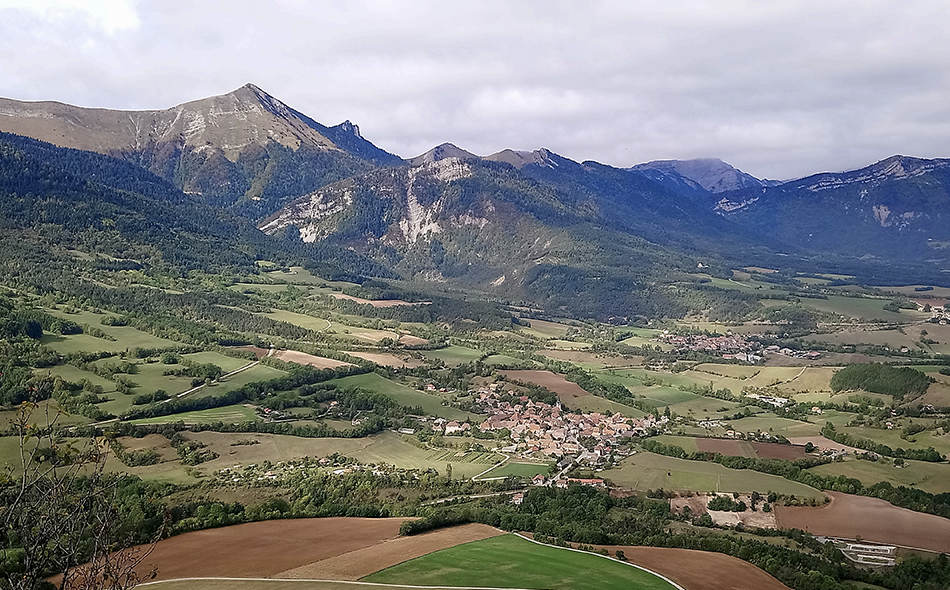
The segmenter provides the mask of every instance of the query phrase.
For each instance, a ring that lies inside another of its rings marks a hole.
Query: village
[[[771,345],[764,347],[755,339],[759,334],[750,334],[746,336],[734,335],[730,332],[723,336],[697,335],[678,335],[665,331],[657,335],[657,339],[673,346],[677,352],[703,352],[721,357],[725,360],[736,360],[753,364],[764,362],[769,355],[781,354],[785,356],[810,360],[816,360],[822,357],[823,353],[816,351],[804,351]]]
[[[533,401],[526,396],[514,397],[502,390],[502,384],[496,383],[476,392],[478,403],[489,416],[477,427],[482,433],[507,431],[513,444],[497,450],[527,458],[542,456],[559,459],[559,465],[575,464],[597,466],[604,464],[615,454],[622,454],[620,443],[622,439],[637,436],[645,436],[665,430],[669,419],[665,416],[656,417],[652,415],[641,418],[627,418],[620,414],[583,413],[565,412],[559,402],[553,405],[538,401]]]

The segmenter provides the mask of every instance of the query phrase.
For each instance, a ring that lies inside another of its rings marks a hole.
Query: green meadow
[[[641,569],[591,554],[543,545],[509,534],[444,549],[391,567],[366,577],[361,581],[395,584],[408,584],[428,586],[471,586],[517,588],[542,588],[554,590],[665,590],[674,588],[671,584]]]

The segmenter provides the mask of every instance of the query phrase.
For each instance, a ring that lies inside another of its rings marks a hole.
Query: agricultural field
[[[881,320],[898,323],[911,323],[929,318],[930,314],[904,309],[898,313],[884,310],[883,306],[888,303],[891,299],[881,298],[849,297],[837,295],[831,295],[826,299],[818,299],[804,298],[800,301],[803,306],[810,307],[820,311],[829,312],[860,319],[871,320]]]
[[[508,366],[520,364],[527,362],[533,365],[537,365],[537,363],[533,361],[528,361],[510,356],[501,354],[487,356],[482,362],[486,365],[493,366]]]
[[[539,544],[511,535],[505,535],[441,550],[400,564],[363,578],[367,582],[445,586],[473,586],[528,588],[549,588],[555,590],[664,590],[674,588],[671,584],[643,570],[587,553],[577,552]]]
[[[443,349],[420,351],[423,356],[431,361],[440,361],[444,363],[448,366],[457,366],[466,363],[472,362],[482,357],[483,353],[477,350],[465,347],[452,345]]]
[[[354,366],[350,363],[336,360],[291,350],[283,350],[276,353],[274,356],[281,361],[290,362],[313,367],[318,369],[333,368],[337,368],[347,366]]]
[[[547,341],[547,345],[551,348],[559,350],[566,350],[570,351],[575,350],[586,350],[592,348],[593,344],[589,342],[562,340],[551,339]]]
[[[412,367],[425,366],[426,363],[414,358],[406,356],[402,357],[386,353],[375,353],[359,351],[343,351],[348,355],[372,362],[382,366],[399,367]]]
[[[538,351],[539,355],[555,360],[566,361],[585,369],[592,370],[599,370],[607,368],[620,368],[639,367],[642,363],[644,357],[636,356],[622,356],[603,353],[596,353],[585,351],[566,351],[546,349]]]
[[[760,569],[746,562],[724,554],[683,549],[636,546],[602,546],[612,553],[618,550],[623,551],[628,561],[665,576],[687,590],[734,590],[741,589],[770,590],[789,590],[788,587]]]
[[[753,416],[730,421],[734,429],[741,432],[755,432],[760,431],[783,436],[787,438],[816,435],[820,432],[821,424],[809,423],[778,417],[773,414],[767,412]]]
[[[447,398],[440,394],[425,393],[387,379],[375,373],[367,373],[333,380],[328,382],[344,388],[357,387],[387,395],[396,400],[399,404],[412,407],[421,406],[427,414],[452,419],[460,420],[477,419],[476,415],[444,404],[448,403]]]
[[[232,290],[242,293],[257,291],[268,293],[278,293],[286,291],[289,285],[285,283],[236,283],[228,287]]]
[[[169,580],[186,577],[270,577],[291,569],[348,552],[377,544],[396,537],[403,519],[320,518],[269,521],[250,523],[187,533],[158,542],[149,557],[150,562],[158,566],[158,580]],[[159,588],[172,587],[162,584]]]
[[[93,336],[85,333],[68,335],[44,334],[40,342],[52,350],[61,354],[96,351],[115,352],[123,352],[134,347],[149,348],[164,348],[177,347],[179,343],[154,336],[130,327],[112,328],[116,330],[110,333],[115,339],[114,341]],[[72,319],[68,314],[61,314],[68,319]],[[95,325],[96,328],[106,328],[106,326]],[[123,331],[117,333],[118,329]]]
[[[199,464],[198,469],[203,473],[208,474],[237,465],[246,465],[269,461],[273,463],[310,457],[315,458],[338,453],[367,464],[377,464],[384,463],[407,469],[434,469],[445,475],[447,465],[451,466],[453,478],[470,478],[484,471],[494,463],[502,460],[503,456],[488,452],[470,452],[463,449],[432,449],[408,442],[409,438],[389,431],[362,438],[302,438],[290,436],[255,433],[223,433],[204,431],[196,433],[187,433],[186,438],[199,441],[218,454],[218,458]],[[235,445],[240,440],[257,440],[258,444],[246,445]]]
[[[619,468],[606,469],[601,475],[616,485],[641,490],[654,489],[749,493],[753,491],[764,493],[771,491],[803,498],[820,498],[822,493],[811,487],[776,476],[749,470],[730,469],[716,463],[691,461],[644,452],[639,452],[633,456],[624,460]]]
[[[700,277],[709,279],[711,285],[724,289],[741,291],[748,293],[759,293],[763,291],[779,291],[784,290],[782,286],[755,280],[748,273],[744,273],[733,271],[734,275],[734,279],[724,279],[716,277],[711,277],[707,275],[699,275]]]
[[[264,313],[263,312],[256,314],[278,321],[282,321],[307,329],[319,332],[328,331],[331,326],[331,322],[329,320],[308,315],[277,309],[273,309],[272,311]],[[340,327],[333,325],[337,328]]]
[[[924,291],[916,291],[916,287],[927,287],[927,285],[910,285],[896,287],[892,286],[874,287],[883,291],[892,292],[904,295],[913,298],[935,297],[940,298],[950,298],[950,288],[935,286],[931,286],[930,290]]]
[[[917,461],[905,461],[905,467],[896,467],[891,459],[883,458],[877,462],[850,458],[841,462],[834,462],[809,469],[809,471],[822,475],[844,476],[859,479],[866,487],[885,480],[895,486],[904,486],[916,488],[929,493],[940,494],[950,490],[950,470],[946,464]]]
[[[511,461],[507,461],[502,465],[488,472],[481,475],[481,479],[513,476],[517,476],[527,478],[531,478],[539,474],[548,475],[550,470],[551,464],[547,463],[528,463]]]
[[[638,409],[603,398],[598,396],[588,395],[576,399],[569,403],[563,403],[566,407],[573,411],[605,413],[607,412],[618,413],[630,418],[640,418],[645,417],[646,413]]]
[[[827,492],[833,501],[820,508],[776,506],[777,524],[783,528],[798,528],[816,535],[827,535],[914,547],[939,552],[950,553],[950,519],[912,511],[894,506],[885,501],[874,498],[831,492]]]
[[[506,370],[501,372],[507,379],[512,381],[536,384],[556,393],[561,401],[567,404],[573,403],[577,398],[586,397],[592,395],[575,383],[567,380],[561,375],[545,370]]]
[[[529,322],[530,326],[518,326],[517,330],[522,333],[528,334],[543,340],[552,339],[564,336],[572,327],[562,324],[543,320],[531,319],[529,320],[524,320]]]
[[[905,439],[901,437],[901,427],[910,422],[905,419],[892,430],[864,427],[849,427],[835,424],[838,431],[886,445],[892,448],[917,449],[926,449],[931,446],[943,455],[950,453],[950,434],[936,434],[936,431],[928,430],[918,433]],[[926,426],[926,420],[910,420]]]
[[[205,410],[190,412],[184,412],[168,416],[142,419],[130,421],[134,424],[155,424],[181,422],[188,424],[206,424],[218,422],[229,423],[235,423],[260,420],[257,414],[252,408],[239,404]]]

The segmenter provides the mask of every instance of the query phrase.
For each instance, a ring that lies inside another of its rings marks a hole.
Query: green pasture
[[[691,370],[695,373],[703,373],[722,378],[731,378],[739,380],[745,380],[755,376],[762,372],[763,367],[731,364],[702,363],[694,366]]]
[[[315,331],[326,331],[330,326],[331,322],[325,319],[303,314],[277,309],[273,309],[269,312],[256,314],[276,320],[285,322],[307,329]],[[342,328],[334,323],[334,328]]]
[[[88,371],[82,370],[71,365],[59,365],[51,367],[45,367],[34,371],[35,375],[42,376],[50,375],[54,377],[59,376],[64,380],[69,382],[76,383],[84,379],[88,380],[94,385],[98,385],[102,387],[104,393],[115,391],[115,383]]]
[[[450,366],[456,366],[478,360],[483,354],[481,351],[465,347],[453,345],[442,349],[420,351],[423,357],[430,360],[439,360]]]
[[[356,387],[388,395],[402,405],[412,407],[421,406],[427,415],[441,416],[445,418],[458,420],[479,419],[476,415],[448,406],[442,405],[445,400],[441,395],[430,394],[415,390],[385,378],[375,373],[367,373],[328,381],[342,388],[351,388]]]
[[[233,357],[210,351],[201,352],[183,355],[183,358],[200,364],[214,364],[222,368],[224,373],[228,373],[247,365],[253,361],[243,358]]]
[[[652,337],[648,338],[636,335],[632,335],[619,342],[628,346],[637,347],[641,347],[645,345],[648,345],[652,347],[659,346],[662,350],[667,351],[672,350],[673,346],[664,342],[659,342],[652,340]]]
[[[642,401],[654,407],[661,408],[678,404],[702,398],[699,395],[666,386],[659,386],[643,387],[635,388],[634,392],[642,397]]]
[[[572,399],[567,405],[572,411],[577,410],[589,413],[604,413],[608,411],[612,413],[618,413],[630,418],[639,418],[644,417],[646,413],[636,408],[615,402],[598,396],[591,395]]]
[[[785,290],[781,286],[752,279],[745,280],[725,279],[714,277],[708,277],[711,285],[723,289],[741,291],[747,293],[756,293],[780,291]]]
[[[906,420],[902,420],[899,425],[892,430],[864,427],[849,427],[836,424],[837,430],[857,437],[871,440],[888,446],[894,449],[898,448],[909,449],[925,449],[931,446],[943,455],[950,454],[950,435],[946,434],[936,435],[934,430],[927,430],[916,434],[905,439],[901,439],[901,428],[910,422]],[[914,419],[913,422],[927,425],[925,420]]]
[[[762,493],[770,491],[802,497],[822,497],[821,491],[781,477],[750,470],[731,469],[713,462],[691,461],[644,452],[640,452],[635,455],[623,460],[620,467],[606,470],[601,474],[615,485],[643,490],[662,488],[669,490],[683,490],[749,493],[755,491]]]
[[[761,333],[763,329],[762,325],[753,323],[746,323],[733,325],[716,322],[702,321],[680,321],[678,325],[682,326],[721,334],[725,334],[730,331],[734,334],[740,334]]]
[[[285,371],[261,364],[258,364],[251,368],[236,374],[202,389],[191,395],[198,396],[217,396],[232,390],[237,389],[251,383],[265,381],[288,375]]]
[[[188,433],[187,437],[207,444],[221,456],[198,466],[202,472],[209,473],[238,464],[260,463],[265,460],[274,463],[310,457],[321,457],[336,453],[351,457],[364,464],[385,464],[407,469],[434,469],[445,475],[447,465],[451,465],[454,478],[470,478],[483,471],[492,464],[487,455],[493,455],[498,462],[503,457],[489,453],[474,453],[455,456],[461,449],[435,449],[424,446],[412,437],[386,430],[376,435],[360,438],[305,438],[286,435],[206,432]],[[231,443],[249,437],[259,440],[261,444],[245,447],[233,447]]]
[[[252,409],[240,404],[191,412],[185,412],[168,416],[136,420],[130,422],[134,424],[155,424],[181,422],[188,424],[207,424],[216,422],[231,423],[238,423],[259,420],[256,412]]]
[[[371,584],[363,584],[351,582],[313,581],[307,581],[284,579],[259,579],[253,580],[229,579],[225,580],[205,579],[196,579],[194,580],[175,580],[150,582],[147,587],[154,590],[388,590],[404,590],[394,586]]]
[[[632,390],[637,387],[642,387],[644,378],[653,379],[665,385],[676,387],[681,386],[688,387],[696,385],[709,385],[709,375],[705,375],[701,378],[687,376],[688,370],[681,373],[673,373],[650,371],[646,369],[630,368],[628,369],[612,369],[596,374],[600,378],[608,381],[622,384]]]
[[[662,435],[653,437],[649,439],[667,445],[674,445],[683,448],[688,453],[698,452],[695,438],[690,436]]]
[[[539,474],[548,475],[551,464],[541,463],[524,463],[508,461],[499,467],[482,475],[482,478],[489,478],[513,476],[527,478],[531,478]]]
[[[516,329],[520,332],[534,336],[540,339],[556,338],[562,336],[567,333],[571,326],[548,321],[533,319],[527,320],[531,326],[520,326]]]
[[[911,327],[904,328],[903,333],[896,329],[890,329],[886,330],[858,327],[839,330],[829,334],[817,334],[813,336],[815,340],[834,345],[866,345],[885,346],[895,350],[905,346],[912,350],[918,348],[919,336],[919,330],[915,336]],[[947,340],[940,340],[939,336],[927,336],[937,340],[946,345]]]
[[[754,416],[728,422],[736,430],[742,432],[749,432],[762,431],[787,437],[815,436],[819,434],[822,424],[808,423],[779,417],[769,412],[765,412]]]
[[[129,326],[108,326],[100,324],[103,317],[116,315],[80,311],[76,313],[66,313],[60,310],[52,309],[47,311],[52,315],[95,328],[112,337],[114,341],[83,334],[79,334],[64,336],[45,334],[42,341],[52,349],[63,354],[84,351],[99,351],[120,352],[132,348],[165,348],[179,346],[179,343],[152,335]]]
[[[341,288],[359,287],[359,284],[340,281],[329,281],[322,278],[311,273],[302,267],[290,267],[289,273],[282,270],[269,271],[264,275],[272,279],[292,284],[320,285],[324,284]]]
[[[581,342],[562,340],[558,340],[548,340],[547,344],[550,347],[561,350],[586,350],[592,348],[594,344],[587,342]]]
[[[935,494],[946,493],[950,488],[950,465],[917,461],[905,461],[905,467],[895,467],[891,459],[885,458],[877,462],[850,458],[841,462],[835,462],[808,469],[814,473],[826,476],[844,476],[860,480],[866,487],[885,480],[895,486],[906,486]]]
[[[654,575],[635,567],[591,554],[542,545],[509,534],[447,548],[391,567],[361,579],[368,582],[438,586],[470,586],[520,588],[542,588],[556,590],[663,590],[674,588],[671,584]]]
[[[249,291],[258,291],[268,293],[279,293],[287,290],[288,285],[284,283],[236,283],[228,287],[232,290],[241,293]]]
[[[874,320],[883,320],[891,322],[910,323],[926,319],[930,314],[903,309],[898,313],[883,310],[883,306],[888,303],[890,299],[876,299],[860,297],[849,297],[838,295],[831,295],[826,299],[801,298],[801,305],[821,311],[830,312],[861,319]]]
[[[527,362],[534,365],[538,364],[533,361],[527,361],[506,355],[502,354],[497,354],[495,355],[491,355],[482,360],[483,364],[491,366],[508,366],[520,364]]]
[[[950,298],[950,288],[945,287],[933,286],[930,290],[921,292],[915,291],[915,287],[924,287],[929,285],[910,285],[896,287],[892,286],[872,287],[885,291],[897,293],[913,297],[927,297]]]
[[[366,439],[356,440],[363,446],[360,450],[341,453],[355,458],[364,463],[386,463],[400,468],[421,469],[432,468],[445,475],[447,465],[451,465],[454,478],[470,478],[485,470],[489,465],[502,459],[502,457],[493,453],[468,453],[458,450],[424,448],[411,444],[406,436],[387,431]]]

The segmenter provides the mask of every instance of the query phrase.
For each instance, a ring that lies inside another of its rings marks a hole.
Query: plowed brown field
[[[806,455],[803,446],[777,444],[771,443],[750,442],[751,445],[759,458],[781,459],[793,461]]]
[[[812,534],[863,540],[950,553],[950,520],[897,507],[883,500],[834,492],[826,492],[832,499],[831,503],[817,508],[776,506],[777,525],[781,528],[798,528]]]
[[[312,355],[296,351],[288,350],[276,352],[276,358],[288,362],[292,362],[303,365],[308,365],[318,369],[332,368],[336,368],[344,366],[354,366],[350,363]]]
[[[500,535],[505,533],[492,527],[481,524],[469,524],[434,531],[420,535],[408,537],[402,537],[295,568],[275,575],[279,578],[328,579],[341,580],[356,580],[391,566],[443,549],[457,545]]]
[[[568,381],[561,375],[545,370],[508,370],[500,372],[508,379],[528,383],[534,383],[558,394],[559,398],[568,405],[571,401],[569,400],[592,395],[575,383]]]
[[[158,567],[158,579],[172,579],[188,577],[270,577],[287,570],[381,543],[397,537],[402,518],[375,519],[361,518],[316,518],[312,519],[280,520],[251,523],[187,533],[159,542],[145,561],[145,565]]]
[[[718,453],[726,456],[749,457],[754,457],[755,453],[747,442],[728,439],[708,438],[696,438],[695,441],[698,450],[702,452],[709,452]]]
[[[683,549],[631,546],[605,546],[612,554],[618,549],[622,550],[628,561],[665,576],[689,590],[790,590],[788,587],[764,571],[740,559],[717,553]]]

